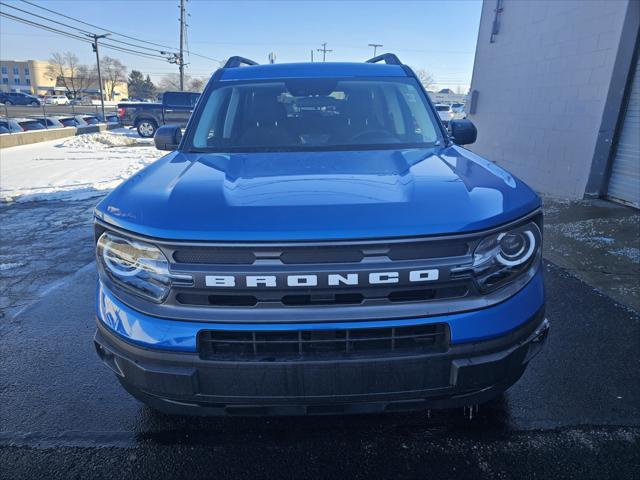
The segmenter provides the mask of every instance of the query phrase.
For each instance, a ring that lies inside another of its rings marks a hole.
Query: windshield
[[[422,92],[413,78],[354,78],[350,79],[306,78],[229,84],[219,87],[209,95],[197,121],[196,126],[187,147],[200,151],[330,150],[373,148],[414,148],[432,146],[439,140],[438,131]]]

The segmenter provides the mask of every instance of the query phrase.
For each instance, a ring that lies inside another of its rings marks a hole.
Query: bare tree
[[[105,56],[100,62],[102,78],[104,83],[107,100],[113,100],[116,88],[120,84],[126,82],[127,69],[119,60],[108,56]]]
[[[194,78],[189,82],[187,90],[193,92],[202,92],[204,88],[205,84],[205,82],[200,78]]]
[[[432,75],[427,72],[426,70],[422,69],[416,69],[418,70],[414,70],[416,75],[426,90],[427,90],[434,85],[435,81]]]
[[[158,90],[162,92],[169,91],[176,91],[180,90],[180,77],[178,73],[166,74],[159,82],[158,85]],[[190,76],[185,74],[184,77],[184,81],[185,85],[189,85],[191,78]]]
[[[89,87],[95,80],[95,71],[84,65],[80,64],[76,55],[70,52],[63,53],[53,53],[47,66],[45,75],[56,82],[56,86],[63,86],[71,96],[75,98]]]

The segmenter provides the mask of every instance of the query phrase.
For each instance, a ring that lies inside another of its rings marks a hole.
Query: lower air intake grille
[[[207,360],[226,361],[275,361],[318,360],[372,354],[404,355],[445,352],[448,346],[448,329],[445,323],[427,325],[387,328],[304,331],[200,331],[198,338],[198,350],[200,358]]]

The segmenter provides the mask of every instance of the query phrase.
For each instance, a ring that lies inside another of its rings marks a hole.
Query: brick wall
[[[540,192],[568,198],[581,198],[584,194],[618,47],[628,0],[578,0],[535,1],[505,0],[500,18],[500,30],[492,44],[490,39],[496,0],[484,0],[471,89],[479,92],[476,113],[468,116],[478,127],[478,140],[471,149],[510,170]]]

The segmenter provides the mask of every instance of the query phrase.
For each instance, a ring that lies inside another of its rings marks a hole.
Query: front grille
[[[220,361],[285,361],[325,359],[384,354],[394,356],[445,352],[448,347],[448,328],[446,324],[438,323],[426,325],[386,328],[361,328],[354,329],[279,331],[224,331],[204,330],[198,334],[198,352],[201,359]]]
[[[246,265],[252,265],[258,260],[273,260],[285,265],[334,264],[359,263],[368,257],[386,257],[392,261],[429,259],[443,257],[455,257],[467,254],[469,250],[468,241],[463,239],[451,239],[453,240],[421,241],[412,240],[401,242],[378,242],[349,244],[336,246],[318,244],[306,246],[265,246],[240,248],[234,247],[191,247],[183,246],[175,249],[172,256],[177,264]]]
[[[166,255],[172,262],[172,269],[175,273],[193,275],[195,280],[193,286],[175,285],[167,300],[168,304],[184,307],[212,307],[229,309],[293,308],[323,306],[358,307],[444,301],[466,297],[472,293],[474,286],[469,276],[457,277],[449,276],[449,268],[467,263],[477,239],[461,236],[446,238],[396,239],[372,241],[357,241],[282,243],[186,245],[164,245]],[[440,278],[436,281],[412,283],[407,280],[408,270],[418,270],[438,267]],[[396,284],[375,284],[368,282],[369,272],[388,272],[401,269],[402,276]],[[250,287],[242,282],[246,275],[269,275],[277,277],[276,285]],[[356,284],[329,285],[323,276],[329,273],[344,274],[359,274]],[[317,275],[319,284],[310,287],[287,285],[287,275]],[[225,275],[235,279],[236,284],[229,288],[206,284],[205,275]]]
[[[347,292],[326,290],[320,291],[307,290],[303,293],[293,293],[289,290],[266,292],[262,291],[253,295],[248,295],[244,292],[219,294],[214,294],[204,291],[192,292],[181,292],[176,295],[176,302],[182,305],[230,307],[254,307],[259,304],[263,306],[270,305],[279,306],[304,306],[359,305],[366,301],[382,301],[390,303],[401,303],[451,299],[463,297],[469,292],[469,281],[462,281],[456,284],[440,285],[429,288],[364,289],[360,291]]]

